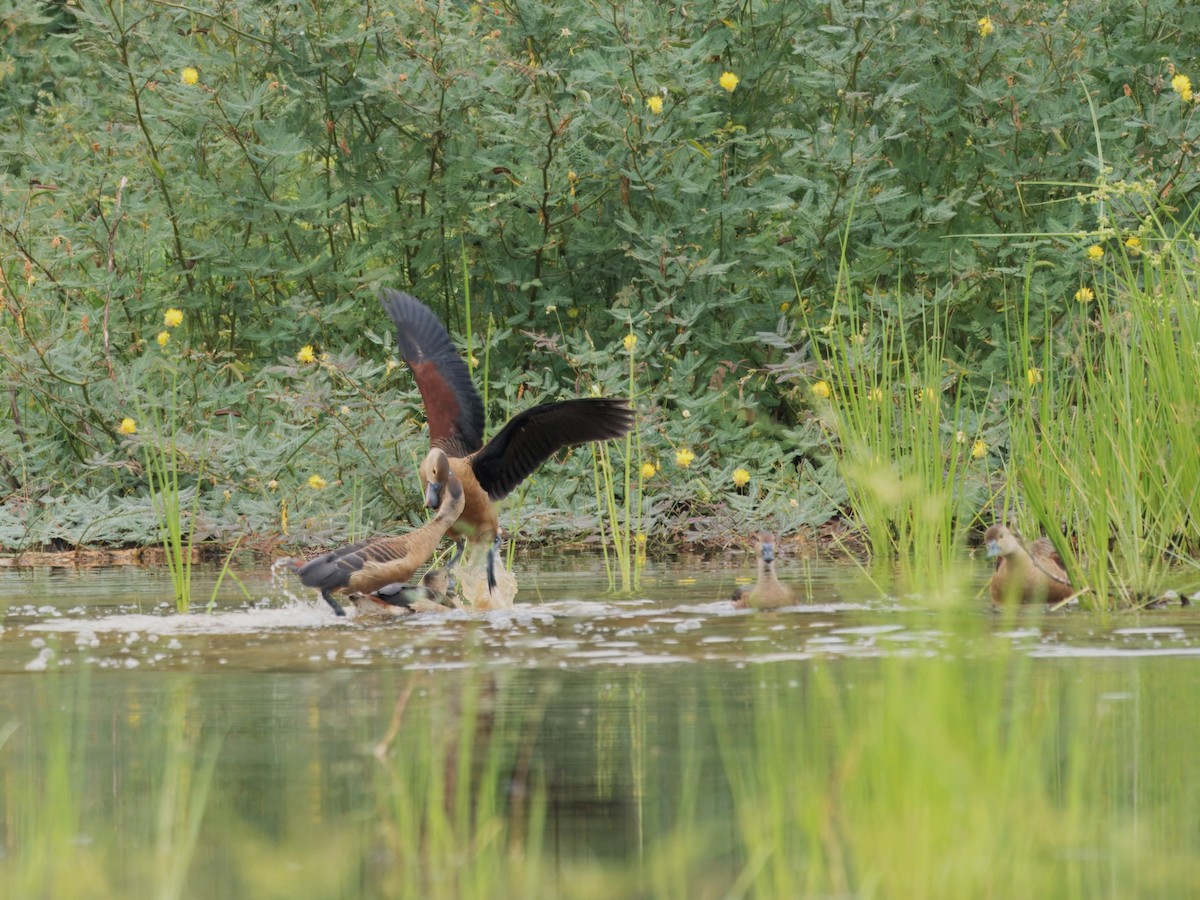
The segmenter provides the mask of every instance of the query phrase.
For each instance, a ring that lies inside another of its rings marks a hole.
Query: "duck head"
[[[1019,540],[1013,532],[1003,524],[995,524],[988,529],[984,536],[987,557],[992,558],[1000,556],[1007,556],[1013,553],[1020,551],[1021,547]]]
[[[420,472],[426,484],[425,493],[425,504],[427,508],[436,509],[441,505],[442,492],[450,477],[450,468],[448,456],[441,448],[436,447],[431,449],[422,464]]]

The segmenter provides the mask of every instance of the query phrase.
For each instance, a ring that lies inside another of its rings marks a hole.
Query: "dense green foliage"
[[[369,4],[80,0],[35,10],[6,0],[0,87],[10,125],[2,137],[0,270],[5,316],[0,341],[12,418],[0,426],[4,502],[0,543],[142,539],[147,532],[121,498],[146,492],[118,423],[177,383],[187,402],[180,441],[204,458],[205,533],[278,530],[281,495],[310,517],[315,539],[343,534],[364,509],[375,523],[415,504],[410,462],[421,445],[410,378],[387,367],[390,339],[372,289],[381,284],[407,289],[431,304],[478,357],[492,423],[542,398],[625,389],[621,339],[635,334],[644,454],[661,463],[645,526],[704,537],[710,513],[743,529],[756,509],[781,530],[822,523],[847,501],[808,388],[824,371],[839,302],[853,302],[859,321],[885,324],[889,338],[867,333],[864,351],[882,368],[935,323],[945,357],[938,395],[957,416],[964,386],[985,397],[1010,371],[1011,314],[1023,302],[1034,341],[1057,332],[1079,286],[1093,283],[1098,266],[1083,250],[1137,229],[1144,208],[1114,215],[1103,186],[1137,181],[1186,220],[1200,177],[1193,159],[1197,108],[1171,82],[1194,64],[1200,23],[1178,2],[953,4],[629,3]],[[586,451],[566,464],[567,479],[532,485],[520,526],[533,530],[539,509],[569,506],[586,520],[596,509],[572,482],[591,468]],[[303,487],[310,472],[342,485],[335,504]],[[971,437],[995,426],[1003,408],[972,410]],[[154,341],[169,307],[184,313],[162,352]],[[699,453],[688,473],[670,466],[675,447]],[[747,488],[730,488],[735,466],[751,471]],[[318,366],[294,361],[304,345],[315,347]],[[975,493],[994,496],[980,462]]]

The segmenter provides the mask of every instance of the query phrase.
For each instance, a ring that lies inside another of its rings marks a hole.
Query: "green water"
[[[336,620],[322,604],[262,572],[239,572],[250,598],[226,582],[213,614],[177,615],[165,573],[140,569],[0,571],[7,611],[0,636],[0,894],[4,898],[186,897],[767,897],[1188,896],[1200,889],[1200,784],[1193,774],[1200,727],[1200,618],[1189,608],[1102,619],[1085,614],[997,616],[970,598],[950,612],[880,597],[848,570],[830,566],[812,573],[812,606],[770,614],[735,612],[727,601],[738,560],[652,565],[637,599],[611,600],[595,561],[520,563],[521,602],[513,613],[427,615],[399,621]],[[215,575],[202,572],[193,595],[207,597]]]

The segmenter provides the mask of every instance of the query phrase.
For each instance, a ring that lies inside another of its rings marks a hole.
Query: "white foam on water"
[[[85,619],[64,618],[27,625],[25,630],[60,633],[72,633],[92,640],[97,633],[122,634],[127,644],[137,642],[144,634],[149,640],[164,635],[191,634],[243,634],[282,629],[324,628],[331,626],[344,626],[355,619],[335,617],[328,606],[302,602],[293,602],[277,608],[261,608],[214,612],[172,613],[163,615],[121,614]]]

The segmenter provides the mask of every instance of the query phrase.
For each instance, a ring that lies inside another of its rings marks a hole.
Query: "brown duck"
[[[431,469],[446,487],[441,493],[436,515],[422,526],[402,536],[370,538],[350,544],[320,556],[302,565],[295,561],[289,562],[304,585],[316,588],[338,616],[344,616],[344,611],[332,594],[337,591],[373,595],[381,588],[408,581],[418,569],[430,559],[441,539],[458,518],[464,508],[465,496],[462,483],[452,473],[448,457],[444,452],[435,450],[430,456]]]
[[[542,404],[516,414],[485,446],[482,441],[485,423],[483,403],[471,380],[470,373],[441,322],[424,304],[406,293],[383,288],[379,297],[396,327],[398,352],[412,371],[424,405],[430,433],[431,451],[419,469],[428,507],[436,507],[445,484],[432,461],[440,450],[450,457],[450,469],[463,485],[465,508],[449,534],[458,543],[457,560],[467,539],[480,544],[490,544],[487,559],[487,580],[489,591],[496,586],[495,559],[500,532],[495,503],[504,498],[554,453],[567,446],[622,437],[632,428],[635,418],[625,398],[576,399]]]
[[[736,608],[774,609],[794,604],[794,595],[790,587],[778,581],[775,572],[775,539],[773,534],[766,532],[758,532],[755,537],[755,547],[758,558],[758,580],[754,586],[744,585],[737,587],[732,598]]]
[[[996,566],[989,586],[992,603],[999,605],[1011,600],[1018,600],[1022,603],[1042,602],[1055,604],[1071,598],[1075,594],[1060,556],[1047,538],[1038,538],[1027,550],[1018,535],[1003,524],[995,524],[988,529],[984,539],[988,558],[996,558]]]

